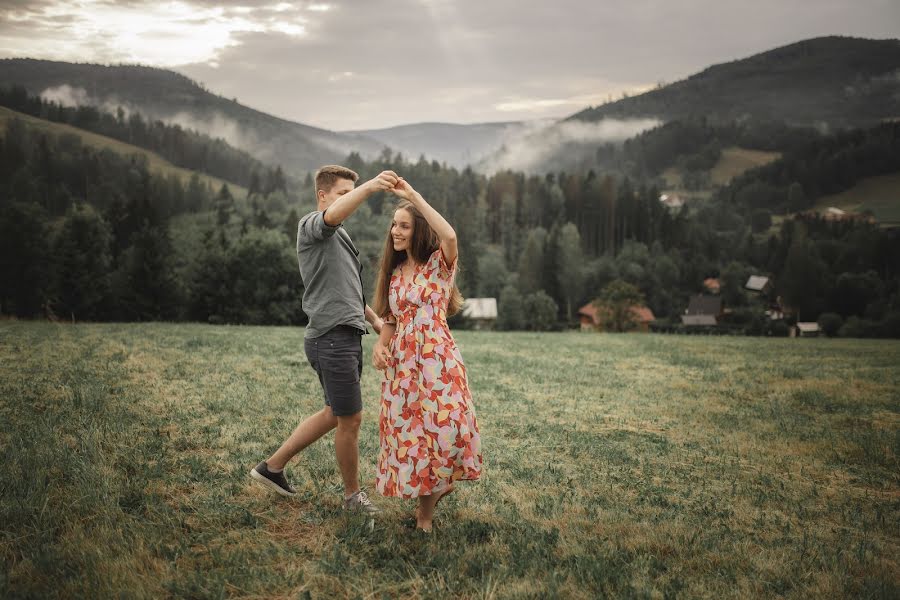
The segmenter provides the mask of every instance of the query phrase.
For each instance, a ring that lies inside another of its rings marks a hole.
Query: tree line
[[[756,224],[757,209],[724,193],[708,202],[675,210],[663,206],[652,180],[636,180],[613,173],[550,173],[537,177],[509,171],[488,175],[387,153],[370,162],[352,153],[344,163],[367,178],[388,167],[404,175],[458,229],[461,255],[460,287],[466,296],[499,298],[499,328],[549,330],[574,324],[579,307],[600,297],[610,285],[635,287],[662,327],[677,328],[690,295],[702,292],[704,279],[718,277],[724,302],[731,309],[726,324],[733,332],[783,334],[762,312],[778,297],[807,321],[825,316],[830,331],[847,335],[896,335],[900,309],[897,231],[861,222],[831,222],[809,216],[785,219],[778,230]],[[198,183],[152,174],[142,160],[81,146],[77,136],[56,136],[36,131],[13,119],[0,140],[0,231],[4,285],[0,310],[21,316],[54,315],[59,318],[139,320],[162,319],[231,323],[303,324],[302,293],[294,248],[297,219],[315,206],[311,179],[267,195],[257,189],[237,199],[225,185],[216,191]],[[393,208],[389,195],[372,198],[346,225],[361,251],[365,281],[371,287]],[[776,283],[770,296],[753,296],[742,287],[751,274],[769,275]],[[764,168],[744,175],[744,185],[769,176]]]

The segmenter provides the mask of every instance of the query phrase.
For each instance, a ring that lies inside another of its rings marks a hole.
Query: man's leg
[[[335,448],[337,461],[343,480],[346,498],[360,491],[358,475],[358,442],[359,430],[362,418],[362,412],[351,415],[336,417],[337,423],[335,437]]]
[[[310,416],[301,422],[281,446],[266,462],[269,468],[277,470],[283,469],[289,460],[337,426],[340,418],[333,415],[330,406],[325,406],[322,410]]]

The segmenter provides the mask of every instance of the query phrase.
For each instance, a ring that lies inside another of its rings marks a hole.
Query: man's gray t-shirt
[[[298,225],[297,250],[300,271],[304,286],[303,309],[309,318],[305,337],[319,337],[338,325],[348,325],[366,332],[365,306],[358,253],[349,236],[342,226],[331,227],[324,222],[324,211],[314,211],[301,218]]]

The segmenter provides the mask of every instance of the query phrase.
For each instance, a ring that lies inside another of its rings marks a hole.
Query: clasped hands
[[[382,172],[368,182],[372,187],[374,191],[388,191],[405,200],[414,201],[415,191],[409,183],[402,177],[396,174],[394,171],[387,170]]]
[[[376,341],[373,348],[372,362],[375,369],[381,371],[387,368],[390,355],[388,346],[378,341]]]

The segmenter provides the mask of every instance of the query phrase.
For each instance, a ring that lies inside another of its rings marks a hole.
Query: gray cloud
[[[333,129],[360,129],[423,121],[476,122],[564,116],[607,99],[685,77],[712,64],[736,59],[809,37],[835,34],[882,38],[900,35],[900,4],[894,0],[787,2],[780,0],[683,0],[675,3],[658,0],[562,0],[552,3],[524,3],[512,0],[407,0],[295,2],[276,11],[277,1],[246,0],[219,2],[192,0],[198,13],[221,8],[223,17],[266,26],[266,31],[233,30],[227,43],[215,50],[213,59],[173,67],[219,93],[283,117]],[[37,17],[51,2],[13,2],[7,4],[36,16],[30,21],[13,21],[0,14],[0,55],[15,56],[16,41],[50,33],[49,20]],[[115,61],[116,45],[94,41],[75,60]],[[302,23],[303,33],[276,31],[275,26]],[[157,3],[131,1],[128,6],[149,8]],[[312,10],[327,5],[331,10]]]

